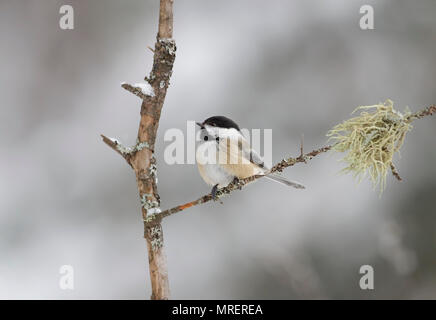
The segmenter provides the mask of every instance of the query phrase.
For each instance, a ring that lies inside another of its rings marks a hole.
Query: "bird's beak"
[[[195,123],[202,129],[204,129],[204,128],[203,124],[202,124],[198,122]]]

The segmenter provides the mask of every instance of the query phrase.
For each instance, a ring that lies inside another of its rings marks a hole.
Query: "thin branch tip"
[[[297,163],[307,163],[307,161],[312,159],[316,156],[322,153],[329,151],[331,148],[331,146],[326,146],[302,155],[296,158],[290,158],[284,159],[271,168],[270,173],[279,172],[283,171],[286,168],[294,165]],[[182,211],[191,207],[211,201],[212,197],[210,193],[197,199],[161,212],[153,217],[149,218],[149,223],[154,223],[154,219],[159,219],[159,221],[164,218]],[[246,185],[265,176],[262,175],[255,175],[257,176],[252,176],[245,179],[237,179],[224,188],[218,190],[217,195],[221,197],[229,194],[236,190],[240,190]]]
[[[390,164],[391,171],[393,175],[398,181],[402,181],[403,180],[399,174],[398,170],[397,169],[393,163]]]
[[[303,157],[304,153],[304,134],[301,134],[300,141],[300,157]]]

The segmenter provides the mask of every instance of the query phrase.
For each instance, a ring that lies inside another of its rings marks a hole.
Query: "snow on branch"
[[[133,85],[129,84],[125,82],[121,82],[121,87],[144,100],[150,97],[155,97],[155,93],[153,88],[148,82],[144,83],[136,83]]]

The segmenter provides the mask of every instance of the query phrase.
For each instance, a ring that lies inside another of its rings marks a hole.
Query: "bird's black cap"
[[[201,125],[201,126],[208,125],[217,127],[221,128],[225,128],[228,129],[233,128],[239,131],[240,131],[240,129],[238,125],[232,120],[224,116],[214,116],[205,120]]]

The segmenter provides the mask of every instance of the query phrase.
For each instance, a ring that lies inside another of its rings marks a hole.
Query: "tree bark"
[[[144,234],[147,244],[152,292],[151,299],[170,299],[167,261],[164,249],[163,231],[161,223],[149,224],[145,223],[148,211],[155,207],[153,213],[160,211],[160,200],[157,188],[156,169],[156,163],[153,153],[159,121],[174,63],[176,46],[172,39],[173,19],[173,0],[160,0],[159,29],[154,51],[154,63],[149,78],[144,79],[150,83],[156,96],[143,100],[141,107],[141,117],[138,132],[138,141],[148,143],[149,147],[138,151],[131,160],[132,166],[135,171],[140,198],[147,201],[142,203],[142,214],[144,222]],[[143,205],[146,203],[152,205]]]
[[[164,103],[175,58],[176,45],[172,38],[173,22],[173,0],[160,0],[159,27],[154,52],[153,66],[149,76],[144,78],[152,88],[152,94],[145,92],[140,88],[124,83],[121,86],[142,99],[138,132],[136,145],[131,148],[125,148],[115,140],[102,136],[104,142],[124,157],[135,173],[141,205],[142,216],[144,221],[144,235],[147,245],[152,292],[151,299],[169,299],[170,295],[167,264],[164,248],[163,229],[160,221],[147,222],[147,217],[160,212],[160,200],[157,188],[157,178],[156,161],[154,157],[154,147],[162,108]]]

